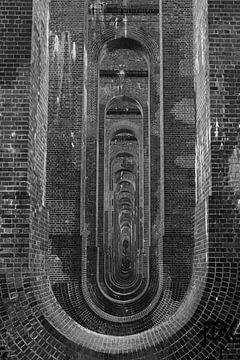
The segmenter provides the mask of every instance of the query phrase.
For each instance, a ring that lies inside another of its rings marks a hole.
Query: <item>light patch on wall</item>
[[[76,60],[76,44],[77,43],[73,42],[72,53],[72,58],[75,63]]]
[[[55,254],[49,254],[48,257],[49,257],[48,261],[49,267],[49,272],[51,280],[51,285],[53,285],[56,283],[63,282],[69,280],[69,276],[63,271],[63,267],[62,260]]]
[[[206,60],[208,55],[207,52],[207,23],[206,18],[207,20],[207,14],[205,13],[199,13],[197,16],[195,23],[195,50],[196,48],[195,55],[195,74],[198,75],[200,71],[201,66],[204,70],[206,67]]]
[[[185,77],[189,76],[193,76],[193,66],[192,59],[188,58],[186,58],[181,60],[180,60],[179,64],[179,68],[180,76]]]
[[[88,61],[88,55],[86,47],[86,44],[84,44],[84,88],[83,95],[84,93],[83,100],[83,113],[85,117],[87,113],[87,79]]]
[[[181,167],[182,168],[194,168],[195,164],[195,159],[194,155],[181,155],[176,158],[174,162],[175,162],[176,165]]]
[[[176,103],[171,111],[171,113],[174,113],[176,119],[182,121],[183,123],[190,124],[194,124],[195,120],[195,114],[194,99],[188,98],[183,98],[181,101]]]
[[[205,67],[205,62],[206,50],[205,46],[206,47],[205,31],[205,27],[203,23],[201,25],[201,49],[202,65],[204,69]]]
[[[229,159],[229,170],[228,174],[229,178],[229,185],[232,187],[235,194],[236,195],[240,198],[240,149],[237,147],[236,146],[230,158]]]
[[[53,35],[54,39],[50,41],[51,43],[51,47],[50,54],[52,54],[52,59],[50,59],[50,73],[52,73],[56,74],[57,78],[58,86],[58,93],[59,103],[60,101],[62,89],[63,79],[64,58],[65,37],[65,32],[62,32],[60,36],[56,34],[55,36]]]
[[[53,50],[53,54],[54,56],[58,54],[59,50],[59,46],[60,44],[58,35],[55,35],[54,42]]]
[[[179,69],[180,75],[184,77],[187,76],[193,76],[193,62],[192,55],[191,51],[192,41],[190,33],[187,33],[186,35],[176,40],[179,45],[179,50],[180,50],[182,54],[182,58],[179,63]]]

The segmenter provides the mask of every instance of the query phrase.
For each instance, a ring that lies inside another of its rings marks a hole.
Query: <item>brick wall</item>
[[[205,292],[202,301],[205,310],[200,313],[203,319],[209,323],[217,323],[225,329],[222,334],[209,342],[208,346],[215,358],[222,356],[227,359],[237,359],[239,351],[239,335],[236,329],[239,322],[239,313],[236,306],[236,300],[239,295],[239,289],[235,280],[238,272],[237,260],[239,256],[238,247],[234,245],[237,230],[236,223],[238,215],[237,205],[237,194],[233,184],[232,169],[237,179],[238,170],[237,157],[239,124],[235,116],[237,112],[237,83],[236,69],[238,65],[235,55],[238,50],[237,29],[239,22],[239,10],[236,2],[212,1],[207,1],[200,3],[196,1],[194,14],[195,38],[195,75],[197,140],[196,145],[196,188],[195,229],[195,235],[198,239],[203,238],[202,247],[198,248],[198,254],[202,253],[202,258],[206,257],[208,264],[208,274]],[[235,331],[235,340],[226,334]]]
[[[1,21],[0,71],[1,87],[0,93],[1,175],[0,229],[1,235],[0,260],[0,354],[15,359],[54,360],[129,359],[192,359],[196,360],[211,359],[237,360],[239,355],[239,229],[239,160],[240,156],[239,127],[239,38],[240,11],[238,1],[208,0],[194,2],[194,50],[196,109],[196,199],[194,229],[190,225],[194,201],[192,191],[193,169],[192,158],[194,154],[193,97],[193,76],[191,72],[191,1],[163,1],[164,18],[163,50],[164,83],[166,226],[164,254],[170,276],[166,279],[171,298],[165,292],[161,308],[156,306],[151,314],[125,328],[119,323],[104,321],[88,308],[81,294],[80,278],[81,246],[79,218],[80,210],[81,128],[83,65],[83,2],[73,0],[67,4],[63,1],[52,1],[50,9],[50,76],[48,124],[48,139],[47,134],[48,56],[48,1],[17,1],[0,3]],[[186,256],[186,251],[193,246],[193,230],[195,238],[195,252]],[[171,321],[165,321],[172,312],[179,310],[179,315]],[[155,247],[151,254],[153,267],[157,267]],[[118,337],[120,328],[122,334],[129,332],[130,337]],[[46,164],[46,140],[48,140],[48,159]],[[45,263],[49,248],[49,264]],[[50,275],[52,288],[48,282]],[[47,206],[49,210],[49,228]],[[181,300],[187,290],[187,296]]]
[[[50,276],[53,282],[64,282],[72,276],[78,276],[81,265],[81,252],[75,252],[79,247],[80,215],[81,157],[82,106],[83,74],[84,8],[83,2],[73,1],[67,4],[63,1],[51,1],[50,8],[49,64],[49,100],[48,125],[47,184],[46,195],[50,218],[49,237],[49,262]],[[78,263],[78,267],[72,266],[74,257]]]
[[[192,6],[192,1],[162,1],[163,25],[163,95],[164,129],[164,185],[165,231],[163,246],[164,258],[166,270],[172,278],[173,297],[180,300],[188,286],[191,276],[192,260],[194,240],[193,236],[195,196],[194,170],[195,144],[195,107],[193,82],[192,33],[193,29]]]
[[[22,269],[28,264],[30,213],[30,200],[28,176],[28,140],[29,118],[29,86],[30,78],[29,74],[31,54],[31,30],[32,6],[31,2],[24,2],[16,1],[14,6],[9,6],[9,2],[3,1],[0,6],[1,16],[0,25],[2,30],[0,55],[1,91],[0,109],[1,115],[0,119],[1,145],[1,182],[0,207],[1,225],[0,229],[1,237],[0,265],[1,277],[1,321],[0,325],[1,337],[1,352],[15,351],[16,347],[12,338],[13,320],[12,311],[15,301],[19,303],[20,294],[24,294],[23,287]]]
[[[211,297],[209,304],[213,304],[212,300],[216,296],[219,302],[214,304],[212,311],[212,316],[229,324],[240,321],[236,302],[239,296],[239,288],[237,279],[239,268],[239,247],[238,243],[239,235],[239,115],[239,67],[240,63],[238,55],[240,46],[239,37],[240,15],[239,5],[237,1],[220,1],[216,4],[213,0],[208,2],[209,43],[209,63],[210,93],[211,135],[212,193],[209,200],[209,218],[210,240],[209,248],[211,273],[215,275],[212,285]],[[228,359],[236,359],[239,353],[239,339],[229,346]]]

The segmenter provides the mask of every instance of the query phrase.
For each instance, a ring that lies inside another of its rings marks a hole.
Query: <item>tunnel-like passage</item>
[[[192,183],[194,171],[186,155],[190,153],[194,156],[195,125],[189,117],[193,112],[191,85],[185,68],[189,53],[185,47],[189,39],[180,37],[175,39],[169,21],[172,14],[165,1],[165,24],[159,22],[159,12],[149,15],[139,14],[137,1],[119,16],[102,11],[86,14],[86,37],[82,40],[79,36],[82,31],[61,34],[57,24],[53,24],[53,35],[51,39],[51,89],[48,155],[50,176],[48,182],[48,201],[51,205],[50,257],[52,289],[63,310],[87,333],[105,340],[113,353],[116,346],[110,341],[122,335],[127,349],[128,335],[132,345],[137,332],[142,339],[145,335],[164,337],[168,328],[174,333],[177,324],[184,323],[184,310],[190,302],[185,303],[184,297],[192,293],[190,287],[194,242],[192,218],[195,203]],[[66,160],[66,164],[54,161],[57,157]],[[60,178],[56,181],[56,166]],[[95,1],[89,1],[91,7],[95,5]],[[154,335],[155,329],[161,336]]]
[[[156,279],[160,276],[159,270],[150,256],[151,240],[151,195],[150,191],[151,187],[150,168],[151,164],[150,153],[150,115],[151,111],[150,96],[150,71],[148,55],[138,40],[122,37],[106,43],[101,50],[98,61],[98,88],[101,88],[105,78],[113,77],[116,84],[114,97],[102,99],[99,92],[97,139],[98,137],[96,162],[97,166],[96,199],[96,241],[94,246],[94,237],[86,248],[89,254],[86,266],[88,280],[85,287],[89,293],[92,300],[103,312],[107,308],[108,316],[122,316],[122,321],[127,321],[127,314],[141,316],[141,312],[148,304],[156,302],[161,281]],[[136,73],[134,67],[134,63],[138,63],[141,77],[141,84],[135,81]],[[144,85],[144,97],[139,97],[138,91]],[[92,277],[96,271],[96,278]],[[85,169],[88,173],[88,164]],[[110,305],[105,306],[108,300]]]
[[[85,312],[84,321],[74,308],[63,307],[81,324],[91,329],[99,328],[96,324],[104,322],[110,334],[130,334],[134,331],[147,330],[156,320],[159,324],[167,313],[173,313],[178,305],[178,300],[184,293],[180,285],[174,286],[178,293],[172,297],[172,270],[171,239],[164,241],[164,180],[163,176],[164,160],[163,144],[164,134],[160,127],[159,114],[161,104],[157,95],[159,90],[158,57],[154,47],[148,40],[144,41],[135,33],[126,37],[122,36],[106,38],[102,44],[94,43],[93,49],[88,49],[88,56],[85,60],[86,66],[86,76],[84,86],[84,118],[82,124],[81,192],[80,197],[81,239],[78,243],[81,256],[80,273],[67,296],[64,284],[56,285],[57,297],[61,303],[69,301],[74,305],[77,301]],[[127,326],[117,330],[120,323]],[[155,314],[149,320],[147,316],[151,313]],[[63,80],[67,90],[68,81]],[[133,327],[126,324],[135,322]]]

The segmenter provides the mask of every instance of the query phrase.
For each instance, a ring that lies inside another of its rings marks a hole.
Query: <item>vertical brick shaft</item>
[[[207,232],[205,255],[208,263],[208,271],[207,286],[202,301],[206,310],[202,313],[203,318],[212,321],[221,321],[227,329],[237,329],[239,321],[239,313],[237,309],[239,294],[239,287],[236,279],[239,275],[239,247],[238,243],[239,235],[239,182],[240,178],[239,135],[239,55],[239,37],[240,15],[239,3],[235,1],[209,1],[194,2],[194,50],[196,105],[196,127],[197,131],[196,154],[196,216],[195,223],[199,225],[196,228],[201,237]],[[217,357],[225,343],[229,343],[223,353],[226,359],[236,359],[239,353],[239,333],[236,337],[232,344],[229,337],[219,338],[211,344]],[[201,210],[204,206],[205,210]]]
[[[1,164],[0,213],[1,225],[0,229],[1,243],[0,259],[1,283],[1,320],[0,324],[1,336],[1,350],[8,350],[14,342],[9,343],[10,338],[7,334],[8,327],[12,327],[12,318],[10,313],[13,302],[19,298],[18,288],[23,290],[23,280],[21,276],[22,267],[28,267],[29,234],[30,224],[30,202],[28,161],[29,149],[28,145],[29,127],[29,104],[30,82],[31,46],[32,26],[32,1],[17,1],[11,4],[7,1],[2,1],[0,6],[1,18],[0,22],[1,26],[0,65],[0,81],[1,85],[0,108]]]
[[[0,265],[1,277],[1,351],[7,351],[11,355],[19,356],[20,347],[22,354],[28,349],[26,357],[33,358],[32,349],[21,348],[22,341],[20,337],[26,337],[26,343],[31,342],[22,323],[26,318],[28,312],[31,317],[37,311],[37,302],[33,291],[35,283],[39,281],[45,267],[48,223],[45,205],[45,180],[47,113],[48,77],[48,1],[2,1],[0,7],[1,14],[0,77],[1,88],[0,113],[1,151],[1,196],[0,207],[1,225],[0,229],[1,237]],[[14,329],[14,322],[18,325]]]
[[[239,32],[240,28],[240,10],[238,1],[220,1],[216,2],[209,0],[208,5],[208,18],[209,30],[208,34],[209,44],[209,68],[210,90],[211,136],[212,191],[209,203],[210,254],[210,271],[215,274],[214,286],[211,293],[211,298],[221,299],[221,293],[225,293],[225,301],[221,304],[216,304],[213,309],[216,314],[221,308],[219,317],[229,324],[235,324],[239,322],[240,315],[237,311],[237,302],[239,298],[240,291],[238,282],[240,250],[239,243],[240,230],[239,226],[240,220],[240,136],[240,123],[239,118],[240,104],[239,100],[240,78],[239,72],[240,66],[240,60],[239,56],[240,46]],[[229,346],[228,359],[236,359],[239,355],[239,335],[233,344]]]

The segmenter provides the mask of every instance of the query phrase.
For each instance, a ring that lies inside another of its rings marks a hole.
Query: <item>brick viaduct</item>
[[[125,360],[135,359],[144,360],[237,360],[240,356],[239,266],[240,210],[240,8],[238,0],[17,0],[0,1],[0,230],[0,359],[33,360],[92,360],[96,359]]]

